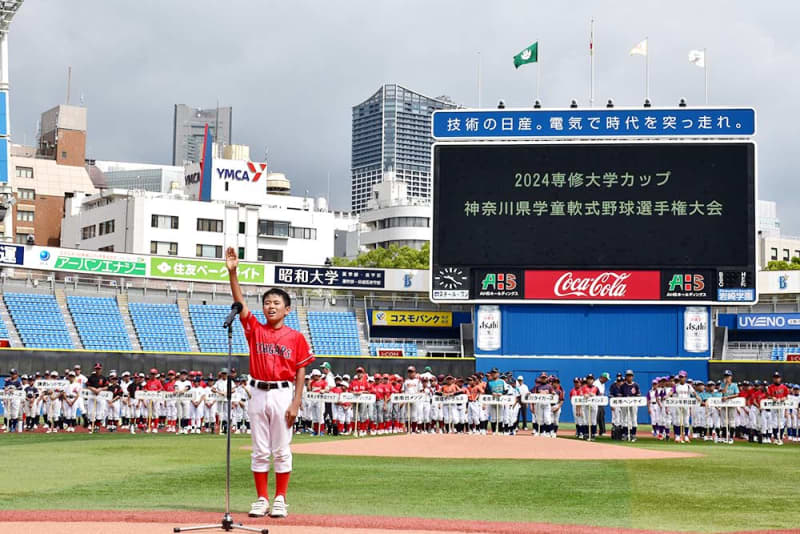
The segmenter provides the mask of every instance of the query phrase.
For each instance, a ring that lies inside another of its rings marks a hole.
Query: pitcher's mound
[[[334,455],[432,458],[499,459],[611,460],[660,459],[697,457],[702,455],[681,451],[659,451],[627,446],[567,439],[556,439],[524,435],[510,436],[500,435],[496,436],[439,434],[404,435],[295,444],[291,447],[294,453]]]

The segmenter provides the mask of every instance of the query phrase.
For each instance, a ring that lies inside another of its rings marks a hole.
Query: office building
[[[224,107],[209,109],[200,109],[177,103],[174,108],[173,137],[173,155],[172,162],[174,166],[182,166],[187,163],[198,163],[202,159],[205,125],[208,125],[214,141],[222,145],[231,145],[232,107]]]
[[[382,181],[384,173],[392,172],[396,180],[406,183],[408,197],[431,200],[431,115],[436,110],[457,108],[455,104],[446,97],[431,98],[396,84],[386,84],[366,100],[352,108],[351,210],[355,213],[360,213],[366,209],[374,185]]]

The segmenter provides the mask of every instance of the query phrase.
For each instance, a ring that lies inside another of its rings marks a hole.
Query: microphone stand
[[[232,328],[233,320],[224,322],[223,328],[227,328],[228,346],[228,357],[227,364],[228,368],[226,393],[227,405],[226,411],[227,417],[226,446],[226,477],[225,500],[225,509],[223,517],[220,523],[207,525],[202,525],[186,527],[174,527],[172,531],[176,533],[181,532],[218,529],[228,532],[235,529],[266,534],[270,533],[267,528],[262,528],[246,526],[240,523],[234,523],[230,511],[230,474],[231,470],[230,466],[231,448],[231,408],[232,380],[230,370],[232,367]]]

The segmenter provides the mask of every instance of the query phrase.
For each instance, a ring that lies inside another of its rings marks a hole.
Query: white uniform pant
[[[505,407],[504,419],[504,423],[508,426],[515,426],[517,422],[519,416],[520,404],[514,404],[513,406],[509,406]]]
[[[87,419],[95,421],[101,420],[104,416],[105,412],[106,401],[100,399],[96,398],[90,398],[86,400],[87,410]]]
[[[290,445],[293,433],[291,428],[287,426],[285,415],[294,395],[294,387],[268,390],[254,389],[252,398],[247,406],[251,424],[252,447],[251,462],[251,470],[255,472],[268,472],[270,468],[270,456],[276,473],[283,473],[292,471],[292,456]]]
[[[537,403],[533,405],[534,409],[535,425],[534,423],[533,429],[539,431],[541,426],[553,424],[552,416],[553,414],[552,409],[552,405],[544,403]],[[587,407],[581,407],[585,410]]]
[[[165,414],[168,420],[173,420],[177,419],[178,408],[177,407],[178,401],[174,399],[169,399],[165,401]]]
[[[468,403],[468,419],[470,425],[478,425],[485,419],[481,419],[482,412],[480,403],[476,401],[473,401]]]
[[[109,421],[115,422],[120,419],[121,411],[121,402],[119,399],[110,403],[106,402],[106,416]]]
[[[190,403],[190,412],[191,426],[196,427],[200,427],[202,423],[203,416],[205,412],[205,405],[201,402],[199,406],[196,406],[192,403]]]
[[[55,421],[61,417],[61,405],[62,403],[60,399],[49,399],[47,403],[48,412],[47,413],[49,421]]]
[[[65,419],[72,419],[76,417],[76,403],[70,405],[68,401],[64,400],[62,403],[62,414]]]
[[[19,419],[22,413],[22,399],[18,398],[13,398],[5,401],[4,404],[4,414],[6,421],[9,419]]]
[[[621,420],[620,424],[624,429],[630,428],[634,428],[638,426],[638,408],[634,406],[635,407],[620,407],[616,409],[619,411]]]

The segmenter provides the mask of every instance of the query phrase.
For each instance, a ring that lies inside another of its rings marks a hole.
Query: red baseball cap
[[[158,374],[158,370],[155,368],[151,368],[149,372],[151,374]]]
[[[167,374],[170,375],[174,375],[177,373],[173,370],[169,370]]]
[[[375,379],[379,379],[383,376],[379,373],[375,373],[373,377]]]

